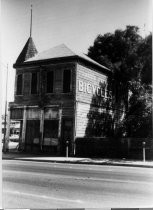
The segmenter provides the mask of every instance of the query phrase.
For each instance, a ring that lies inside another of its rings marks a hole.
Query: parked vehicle
[[[19,146],[19,142],[11,141],[10,139],[9,143],[8,148],[9,146],[9,150],[14,150],[14,149],[18,150]]]
[[[8,149],[11,150],[18,150],[19,146],[19,136],[17,135],[13,135],[11,136],[10,136],[8,145]],[[3,147],[4,139],[2,139],[2,149]]]

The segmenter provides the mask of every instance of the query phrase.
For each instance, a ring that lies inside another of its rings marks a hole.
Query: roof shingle
[[[26,43],[24,47],[21,52],[16,61],[16,64],[20,64],[29,59],[30,58],[34,57],[38,52],[34,43],[32,37],[29,37],[29,38]]]
[[[44,51],[25,61],[24,63],[32,62],[41,61],[49,59],[60,58],[68,57],[77,56],[81,58],[98,66],[104,69],[109,70],[108,68],[104,66],[93,60],[86,55],[85,54],[77,53],[73,51],[64,44],[60,44],[62,45],[59,45],[48,50]]]

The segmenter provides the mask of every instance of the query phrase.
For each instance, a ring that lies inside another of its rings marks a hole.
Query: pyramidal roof
[[[30,58],[31,58],[37,54],[38,52],[33,41],[32,37],[30,36],[21,52],[16,61],[16,64],[20,64],[29,59]]]
[[[83,59],[100,67],[104,69],[109,70],[108,68],[98,63],[90,58],[86,55],[81,53],[76,53],[78,52],[73,51],[64,44],[63,44],[56,46],[48,50],[44,51],[40,53],[39,53],[33,57],[28,59],[27,61],[26,59],[24,63],[40,61],[48,60],[50,59],[61,58],[72,57],[76,56]]]

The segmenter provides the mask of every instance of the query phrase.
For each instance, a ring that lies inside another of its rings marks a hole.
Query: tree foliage
[[[138,48],[138,53],[141,64],[141,78],[142,84],[148,84],[146,85],[152,84],[152,34],[148,35],[145,39],[144,38]]]
[[[152,122],[151,117],[151,94],[152,90],[151,86],[152,80],[152,64],[151,60],[152,56],[152,34],[149,34],[146,38],[142,38],[139,33],[139,28],[135,26],[127,26],[125,30],[117,30],[113,33],[107,33],[103,35],[98,35],[94,42],[93,46],[90,46],[88,50],[88,56],[100,63],[106,66],[112,70],[112,78],[111,82],[112,86],[112,92],[114,100],[114,112],[116,113],[116,117],[118,117],[119,113],[117,110],[124,109],[125,111],[124,119],[118,119],[118,128],[117,132],[121,135],[125,134],[125,132],[127,136],[137,136],[142,137],[150,135],[150,130]]]
[[[126,132],[127,132],[129,136],[136,137],[151,137],[152,135],[152,106],[151,87],[149,86],[145,87],[147,86],[144,84],[140,84],[140,82],[136,82],[136,81],[132,83],[133,90],[132,94],[129,100],[129,108],[124,121],[124,124],[126,128]]]

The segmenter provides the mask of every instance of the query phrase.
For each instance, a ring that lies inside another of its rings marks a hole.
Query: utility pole
[[[8,79],[8,63],[7,65],[7,69],[6,82],[6,86],[5,101],[5,111],[4,126],[4,134],[3,149],[4,154],[7,150],[6,145],[6,125],[7,121],[6,123],[7,109],[7,93]]]

